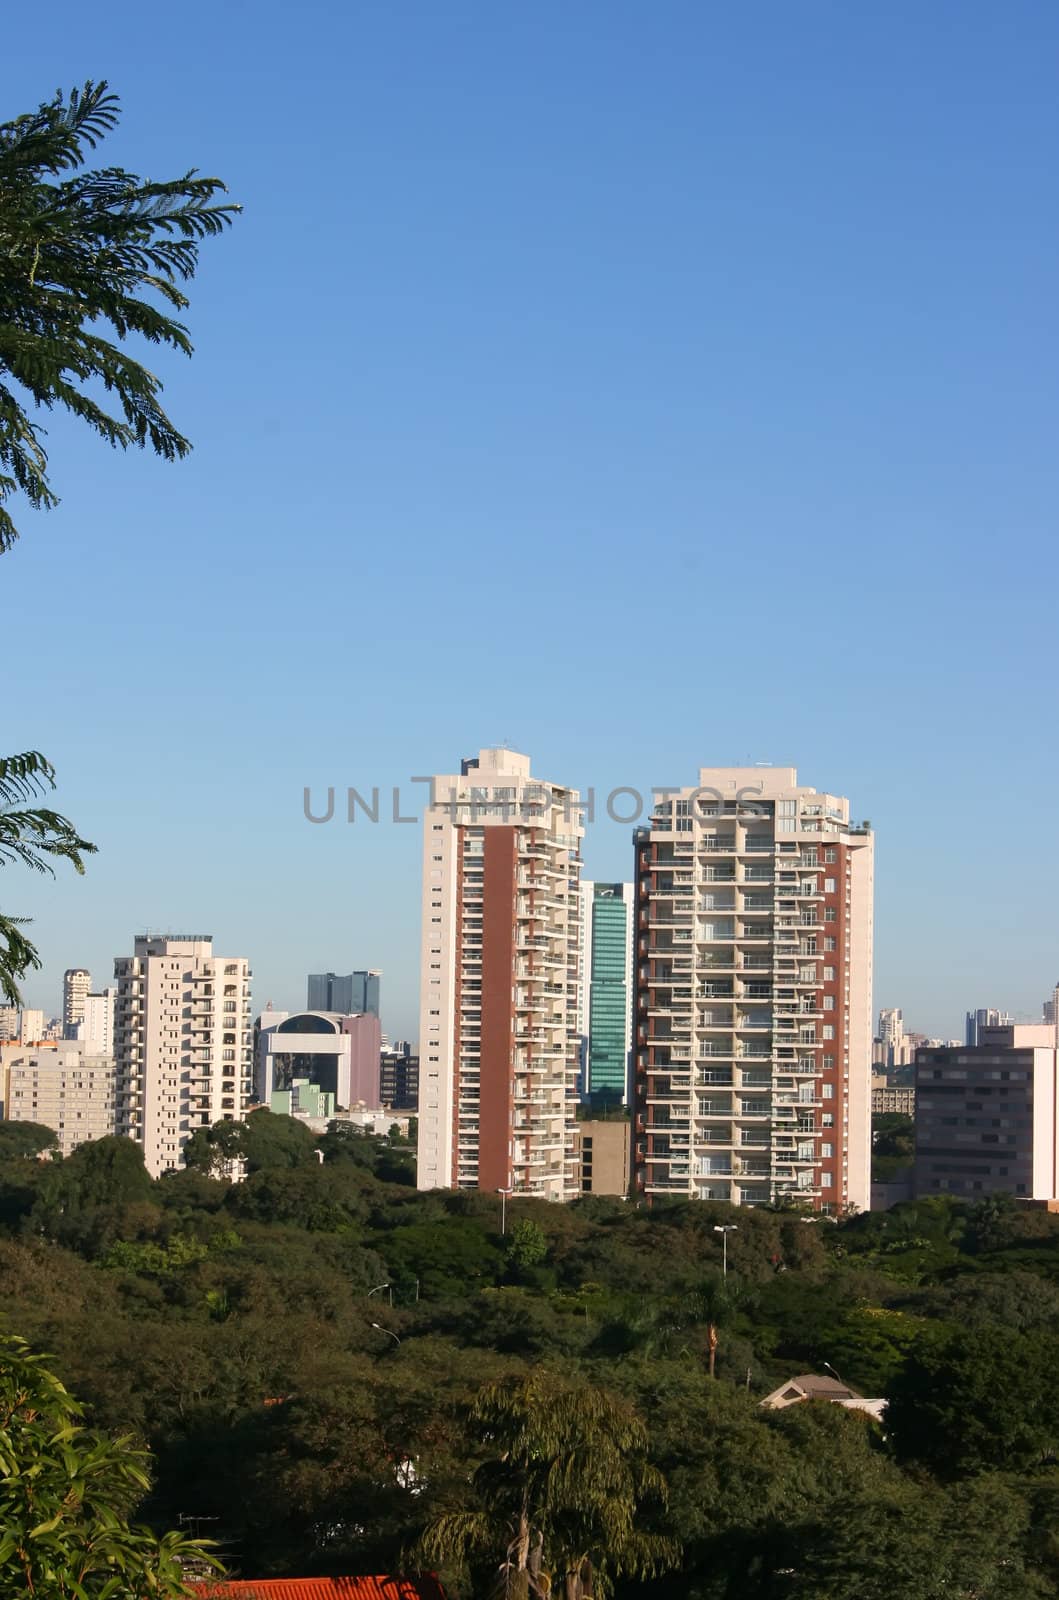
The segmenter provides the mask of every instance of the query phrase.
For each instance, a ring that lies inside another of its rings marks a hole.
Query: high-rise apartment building
[[[437,777],[424,821],[418,1170],[419,1187],[480,1188],[565,1200],[579,1192],[574,1132],[580,1047],[577,980],[580,910],[580,803],[576,791],[531,776],[530,758],[502,748],[484,749],[455,775]]]
[[[109,987],[98,993],[88,993],[83,997],[80,1020],[74,1025],[73,1038],[89,1053],[108,1055],[113,1054],[114,1023],[116,996],[117,992],[114,987]]]
[[[20,1030],[20,1016],[18,1007],[7,1005],[9,1006],[0,1006],[0,1042],[17,1040]]]
[[[581,1092],[585,1097],[625,1103],[628,1097],[632,1034],[634,891],[632,883],[606,883],[582,880],[581,936],[582,948],[579,1025],[582,1043]]]
[[[108,1055],[85,1050],[80,1044],[61,1042],[28,1048],[10,1044],[0,1049],[0,1089],[3,1099],[3,1115],[7,1120],[30,1122],[48,1127],[56,1134],[60,1153],[67,1157],[81,1144],[116,1132],[116,1074],[114,1060]]]
[[[91,974],[86,968],[66,969],[63,984],[63,1014],[62,1018],[64,1038],[72,1040],[77,1039],[77,1028],[83,1019],[85,1000],[91,988]]]
[[[681,1193],[742,1204],[764,1204],[794,1196],[830,1212],[870,1203],[873,839],[868,825],[851,825],[848,800],[798,785],[796,770],[754,768],[702,768],[697,787],[668,792],[635,837],[638,927],[633,1182],[647,1196]]]
[[[332,973],[309,975],[307,985],[307,1009],[345,1015],[365,1013],[380,1017],[380,973],[376,970],[363,970],[344,975]]]
[[[116,958],[115,1058],[118,1070],[118,1130],[141,1143],[147,1168],[155,1176],[180,1165],[182,1148],[193,1131],[225,1119],[241,1120],[252,1093],[249,964],[247,958],[214,956],[211,935],[137,935],[132,957]]]

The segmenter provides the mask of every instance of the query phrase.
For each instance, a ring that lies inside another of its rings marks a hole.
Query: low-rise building
[[[116,1132],[116,1071],[113,1056],[87,1053],[76,1042],[59,1042],[28,1047],[14,1044],[0,1045],[0,1090],[3,1102],[3,1117],[10,1121],[32,1122],[48,1128],[56,1134],[60,1154],[68,1157],[79,1145]]]
[[[792,1405],[814,1400],[819,1400],[840,1405],[847,1409],[859,1410],[881,1421],[887,1405],[885,1398],[866,1398],[839,1378],[805,1374],[790,1379],[759,1402],[763,1408],[781,1410]]]
[[[886,1075],[877,1073],[872,1076],[872,1115],[887,1113],[897,1114],[913,1117],[915,1108],[915,1086],[894,1083]]]

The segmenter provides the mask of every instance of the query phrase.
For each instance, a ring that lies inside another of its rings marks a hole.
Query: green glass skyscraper
[[[632,885],[621,883],[582,882],[584,952],[582,986],[582,1095],[622,1103],[627,1099],[631,1024]]]

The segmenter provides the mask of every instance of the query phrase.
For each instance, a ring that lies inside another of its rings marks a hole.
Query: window
[[[823,1009],[830,1011],[835,1010],[835,996],[832,994],[826,994],[823,998]]]
[[[836,908],[832,906],[825,907],[824,918],[825,922],[830,923],[837,921],[837,912]]]
[[[822,977],[825,982],[834,980],[835,972],[833,966],[824,966],[822,973]]]
[[[827,876],[824,881],[824,893],[836,893],[836,879]]]
[[[822,1113],[822,1124],[824,1128],[833,1128],[834,1124],[834,1115],[831,1113]]]
[[[831,1187],[833,1182],[832,1173],[825,1171],[821,1173],[821,1186],[826,1187]]]
[[[833,1155],[833,1147],[831,1143],[823,1143],[821,1146],[821,1157],[824,1159],[830,1159]]]
[[[834,1099],[834,1086],[829,1083],[824,1083],[822,1087],[823,1091],[822,1099]]]
[[[824,852],[824,858],[825,864],[832,864],[837,862],[837,849],[834,847],[827,847]]]
[[[824,948],[825,952],[832,952],[836,951],[837,947],[836,939],[832,936],[826,936],[824,942]]]

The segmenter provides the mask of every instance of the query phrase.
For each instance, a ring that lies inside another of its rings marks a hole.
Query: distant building
[[[582,907],[580,937],[584,945],[579,1003],[579,1030],[582,1042],[581,1096],[628,1103],[631,1060],[634,935],[635,931],[634,884],[581,881]]]
[[[891,1083],[884,1074],[875,1073],[872,1078],[872,1115],[891,1113],[913,1117],[915,1106],[915,1088],[911,1085],[902,1085]]]
[[[1059,1199],[1059,1106],[1057,1102],[1057,1053],[1053,1030],[1047,1024],[980,1026],[978,1046],[920,1048],[916,1058],[916,1142],[915,1187],[918,1195],[944,1193],[973,1198],[1002,1190],[1027,1199]]]
[[[30,1122],[47,1127],[56,1134],[61,1155],[68,1156],[80,1145],[116,1132],[116,1068],[112,1056],[87,1052],[78,1044],[66,1041],[31,1048],[10,1044],[0,1047],[0,1090],[5,1120]]]
[[[1043,1003],[1042,1014],[1044,1023],[1052,1027],[1055,1031],[1057,1045],[1059,1045],[1059,984],[1057,984],[1051,996]]]
[[[382,1106],[390,1109],[415,1112],[418,1107],[419,1081],[419,1055],[412,1051],[410,1044],[399,1040],[393,1047],[382,1051],[380,1061],[380,1098]]]
[[[336,1116],[336,1102],[334,1094],[303,1078],[294,1078],[286,1089],[273,1089],[268,1103],[270,1112],[308,1119],[318,1119],[326,1123]]]
[[[380,1107],[380,1020],[373,1014],[345,1015],[317,1012],[288,1014],[265,1011],[257,1021],[256,1093],[260,1103],[271,1105],[275,1092],[289,1092],[299,1080],[333,1096],[336,1108],[348,1110],[360,1104],[371,1109]]]
[[[20,1029],[18,1008],[13,1006],[0,1006],[0,1042],[17,1040]]]
[[[99,993],[88,993],[82,998],[80,1020],[75,1024],[72,1036],[89,1053],[113,1054],[113,1046],[115,1007],[117,992],[116,988],[110,987]]]
[[[344,975],[330,973],[309,975],[307,986],[307,1010],[346,1015],[367,1013],[380,1017],[380,986],[381,974],[375,970],[363,970]]]
[[[913,1047],[904,1027],[901,1008],[884,1008],[879,1012],[878,1030],[873,1049],[873,1064],[889,1070],[909,1065],[913,1057]]]
[[[979,1042],[980,1029],[993,1028],[1011,1025],[1013,1020],[1009,1014],[996,1009],[980,1008],[981,1009],[966,1012],[964,1044],[968,1046],[976,1046]]]
[[[45,1015],[42,1009],[22,1009],[20,1017],[19,1042],[25,1045],[42,1042],[45,1037]]]
[[[584,1120],[576,1124],[575,1149],[578,1157],[579,1191],[582,1195],[593,1194],[628,1197],[630,1185],[631,1124],[626,1117],[610,1119]]]
[[[211,935],[147,935],[135,937],[133,956],[116,958],[115,1055],[118,1071],[118,1132],[133,1138],[143,1146],[146,1167],[153,1177],[181,1165],[183,1148],[194,1131],[222,1120],[242,1120],[251,1096],[250,971],[247,957],[214,956]]]
[[[64,1038],[73,1040],[77,1038],[77,1028],[84,1016],[84,1005],[85,999],[91,988],[91,974],[86,968],[72,968],[65,971],[63,983],[63,1010],[62,1021]]]

